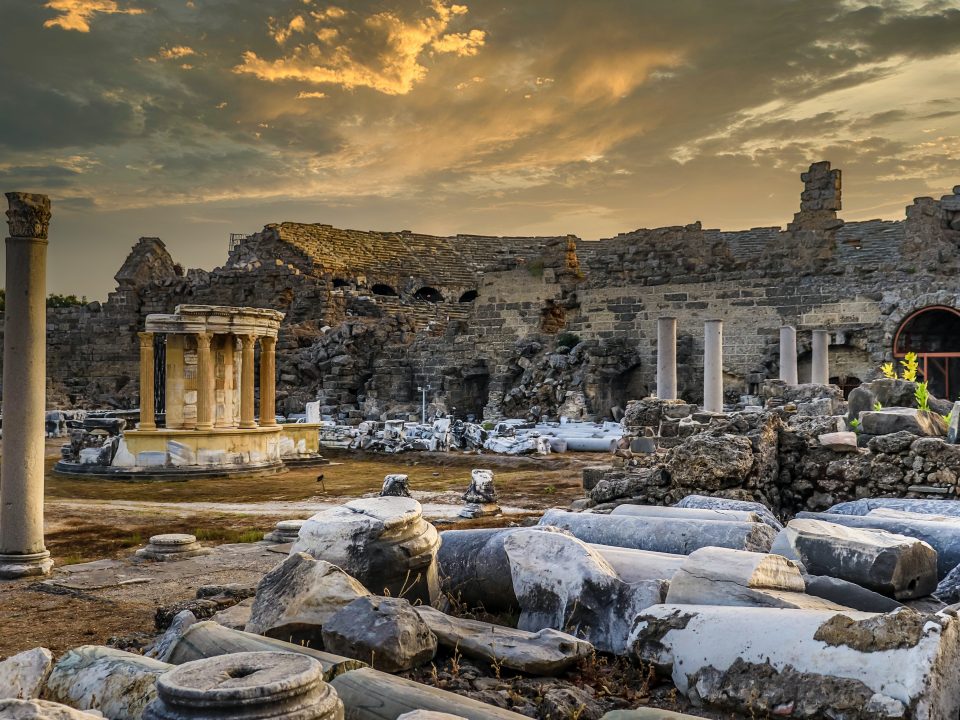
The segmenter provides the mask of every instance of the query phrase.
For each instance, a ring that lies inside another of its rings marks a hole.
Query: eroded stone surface
[[[929,594],[937,587],[937,553],[930,545],[914,538],[878,530],[851,528],[833,523],[809,519],[793,519],[777,537],[771,551],[799,561],[810,574],[831,576],[850,581],[867,588],[900,599],[918,598]]]
[[[93,714],[75,709],[62,704],[43,700],[36,700],[0,699],[0,716],[6,720],[100,720],[103,716],[99,713]]]
[[[19,653],[8,658],[0,663],[0,698],[9,698],[27,700],[39,697],[41,691],[51,670],[53,662],[53,655],[47,648],[38,647],[33,649]]]
[[[698,494],[691,494],[686,496],[676,503],[676,507],[690,508],[721,509],[726,509],[755,512],[760,516],[763,522],[777,531],[782,529],[783,525],[764,504],[756,502],[710,496]]]
[[[521,610],[518,628],[532,632],[548,628],[562,630],[586,639],[600,650],[621,654],[627,650],[627,637],[632,619],[644,609],[661,600],[665,584],[659,581],[624,582],[598,552],[576,539],[563,534],[521,530],[506,537],[503,544],[509,559],[514,588]]]
[[[402,672],[432,660],[436,652],[437,638],[409,603],[404,599],[367,596],[359,598],[340,610],[328,619],[323,628],[323,644],[327,651],[366,662],[375,668],[387,672]]]
[[[287,641],[308,640],[319,640],[323,624],[336,612],[358,598],[370,594],[362,584],[339,568],[323,560],[317,560],[306,553],[294,553],[264,576],[259,584],[245,630],[252,633],[261,634]]]

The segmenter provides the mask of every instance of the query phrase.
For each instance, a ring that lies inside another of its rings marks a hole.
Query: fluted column
[[[789,385],[798,385],[797,350],[796,331],[794,327],[790,326],[784,326],[780,328],[780,354],[779,361],[780,371],[779,375],[780,379]]]
[[[704,410],[710,412],[723,412],[723,345],[722,320],[706,320],[704,334]]]
[[[276,426],[275,375],[275,356],[276,338],[265,336],[260,338],[260,398],[259,421],[262,427]]]
[[[10,236],[6,241],[6,300],[3,369],[3,445],[0,466],[0,578],[14,578],[48,574],[53,564],[45,547],[43,530],[45,417],[46,361],[46,259],[48,226],[51,215],[49,198],[44,195],[13,192],[5,194],[10,204],[7,213]]]
[[[198,333],[196,337],[197,345],[197,417],[196,430],[211,430],[213,426],[213,412],[215,405],[215,379],[213,363],[211,353],[211,345],[212,335],[208,333]]]
[[[829,384],[829,353],[830,335],[828,331],[818,330],[814,330],[812,336],[812,347],[811,382],[818,384]]]
[[[676,335],[677,319],[670,317],[662,317],[658,319],[657,360],[657,398],[664,400],[674,400],[677,396],[676,350]]]
[[[148,431],[156,429],[155,414],[154,380],[155,368],[154,333],[148,332],[138,333],[140,341],[140,421],[137,430]]]
[[[254,347],[256,338],[252,335],[240,335],[242,345],[240,411],[240,428],[247,429],[256,427],[254,403]]]

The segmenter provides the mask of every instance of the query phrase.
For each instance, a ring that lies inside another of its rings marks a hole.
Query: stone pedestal
[[[797,350],[796,331],[794,327],[790,326],[785,326],[780,328],[780,359],[779,357],[780,370],[779,379],[790,385],[796,385],[799,383],[797,365]]]
[[[723,347],[722,320],[709,320],[705,322],[704,333],[704,410],[709,412],[723,413]]]
[[[284,520],[276,523],[275,529],[271,532],[264,535],[264,540],[280,544],[293,543],[298,540],[299,530],[306,521],[304,520]]]
[[[677,396],[676,351],[676,332],[677,322],[675,318],[661,317],[658,321],[657,329],[658,333],[657,348],[657,397],[662,400],[674,400]]]
[[[830,337],[829,332],[821,330],[814,330],[812,336],[812,349],[811,382],[815,384],[829,384],[829,362],[828,358],[829,352]]]
[[[235,720],[271,718],[277,720],[343,720],[344,708],[334,689],[323,681],[323,670],[320,662],[308,656],[285,652],[241,652],[188,662],[162,675],[157,681],[157,699],[144,711],[143,720],[210,720],[228,718]]]
[[[459,514],[460,517],[470,519],[501,514],[501,509],[498,503],[498,497],[494,484],[492,471],[485,469],[474,469],[471,473],[471,484],[467,491],[462,497],[466,504]]]
[[[0,490],[0,578],[15,578],[48,574],[53,564],[44,543],[43,524],[46,357],[46,257],[50,202],[48,196],[23,193],[6,193],[10,206],[7,212],[10,236],[6,241],[6,305],[4,335],[3,392],[3,445]]]
[[[147,546],[135,552],[137,557],[147,559],[162,561],[180,560],[211,553],[210,549],[202,547],[197,541],[195,536],[188,534],[171,533],[152,536]]]

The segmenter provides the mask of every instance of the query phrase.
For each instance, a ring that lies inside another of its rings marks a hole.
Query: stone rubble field
[[[427,514],[416,483],[405,473],[386,474],[380,494],[314,505],[312,514],[282,519],[260,542],[205,546],[189,533],[158,533],[129,557],[69,565],[38,585],[53,593],[122,593],[142,583],[199,584],[195,598],[173,602],[154,587],[155,633],[117,637],[106,645],[79,645],[59,655],[37,646],[0,662],[0,718],[109,718],[116,720],[263,718],[374,720],[404,718],[627,720],[694,717],[957,720],[960,713],[960,503],[953,499],[960,456],[941,423],[924,424],[898,408],[864,425],[885,432],[851,433],[832,389],[802,386],[765,408],[694,418],[680,402],[636,401],[627,405],[623,441],[609,464],[583,469],[584,498],[525,517],[505,513],[494,470],[474,468],[457,513]],[[656,437],[660,450],[651,453],[634,439]],[[883,486],[893,467],[901,479]]]

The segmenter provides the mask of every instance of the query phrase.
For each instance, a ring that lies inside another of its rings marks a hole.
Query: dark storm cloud
[[[576,233],[593,238],[633,227],[693,221],[728,227],[784,222],[796,208],[799,172],[810,161],[826,158],[845,169],[845,204],[851,213],[896,215],[910,197],[950,185],[960,121],[960,98],[949,96],[960,80],[960,3],[826,0],[600,0],[593,2],[466,0],[376,0],[342,3],[315,0],[0,0],[0,179],[35,189],[54,188],[62,211],[122,210],[123,246],[158,225],[150,206],[174,205],[184,236],[202,237],[232,214],[247,223],[256,211],[262,224],[294,210],[305,220],[439,232]],[[201,242],[186,243],[186,264],[220,261],[219,240],[206,255]]]

